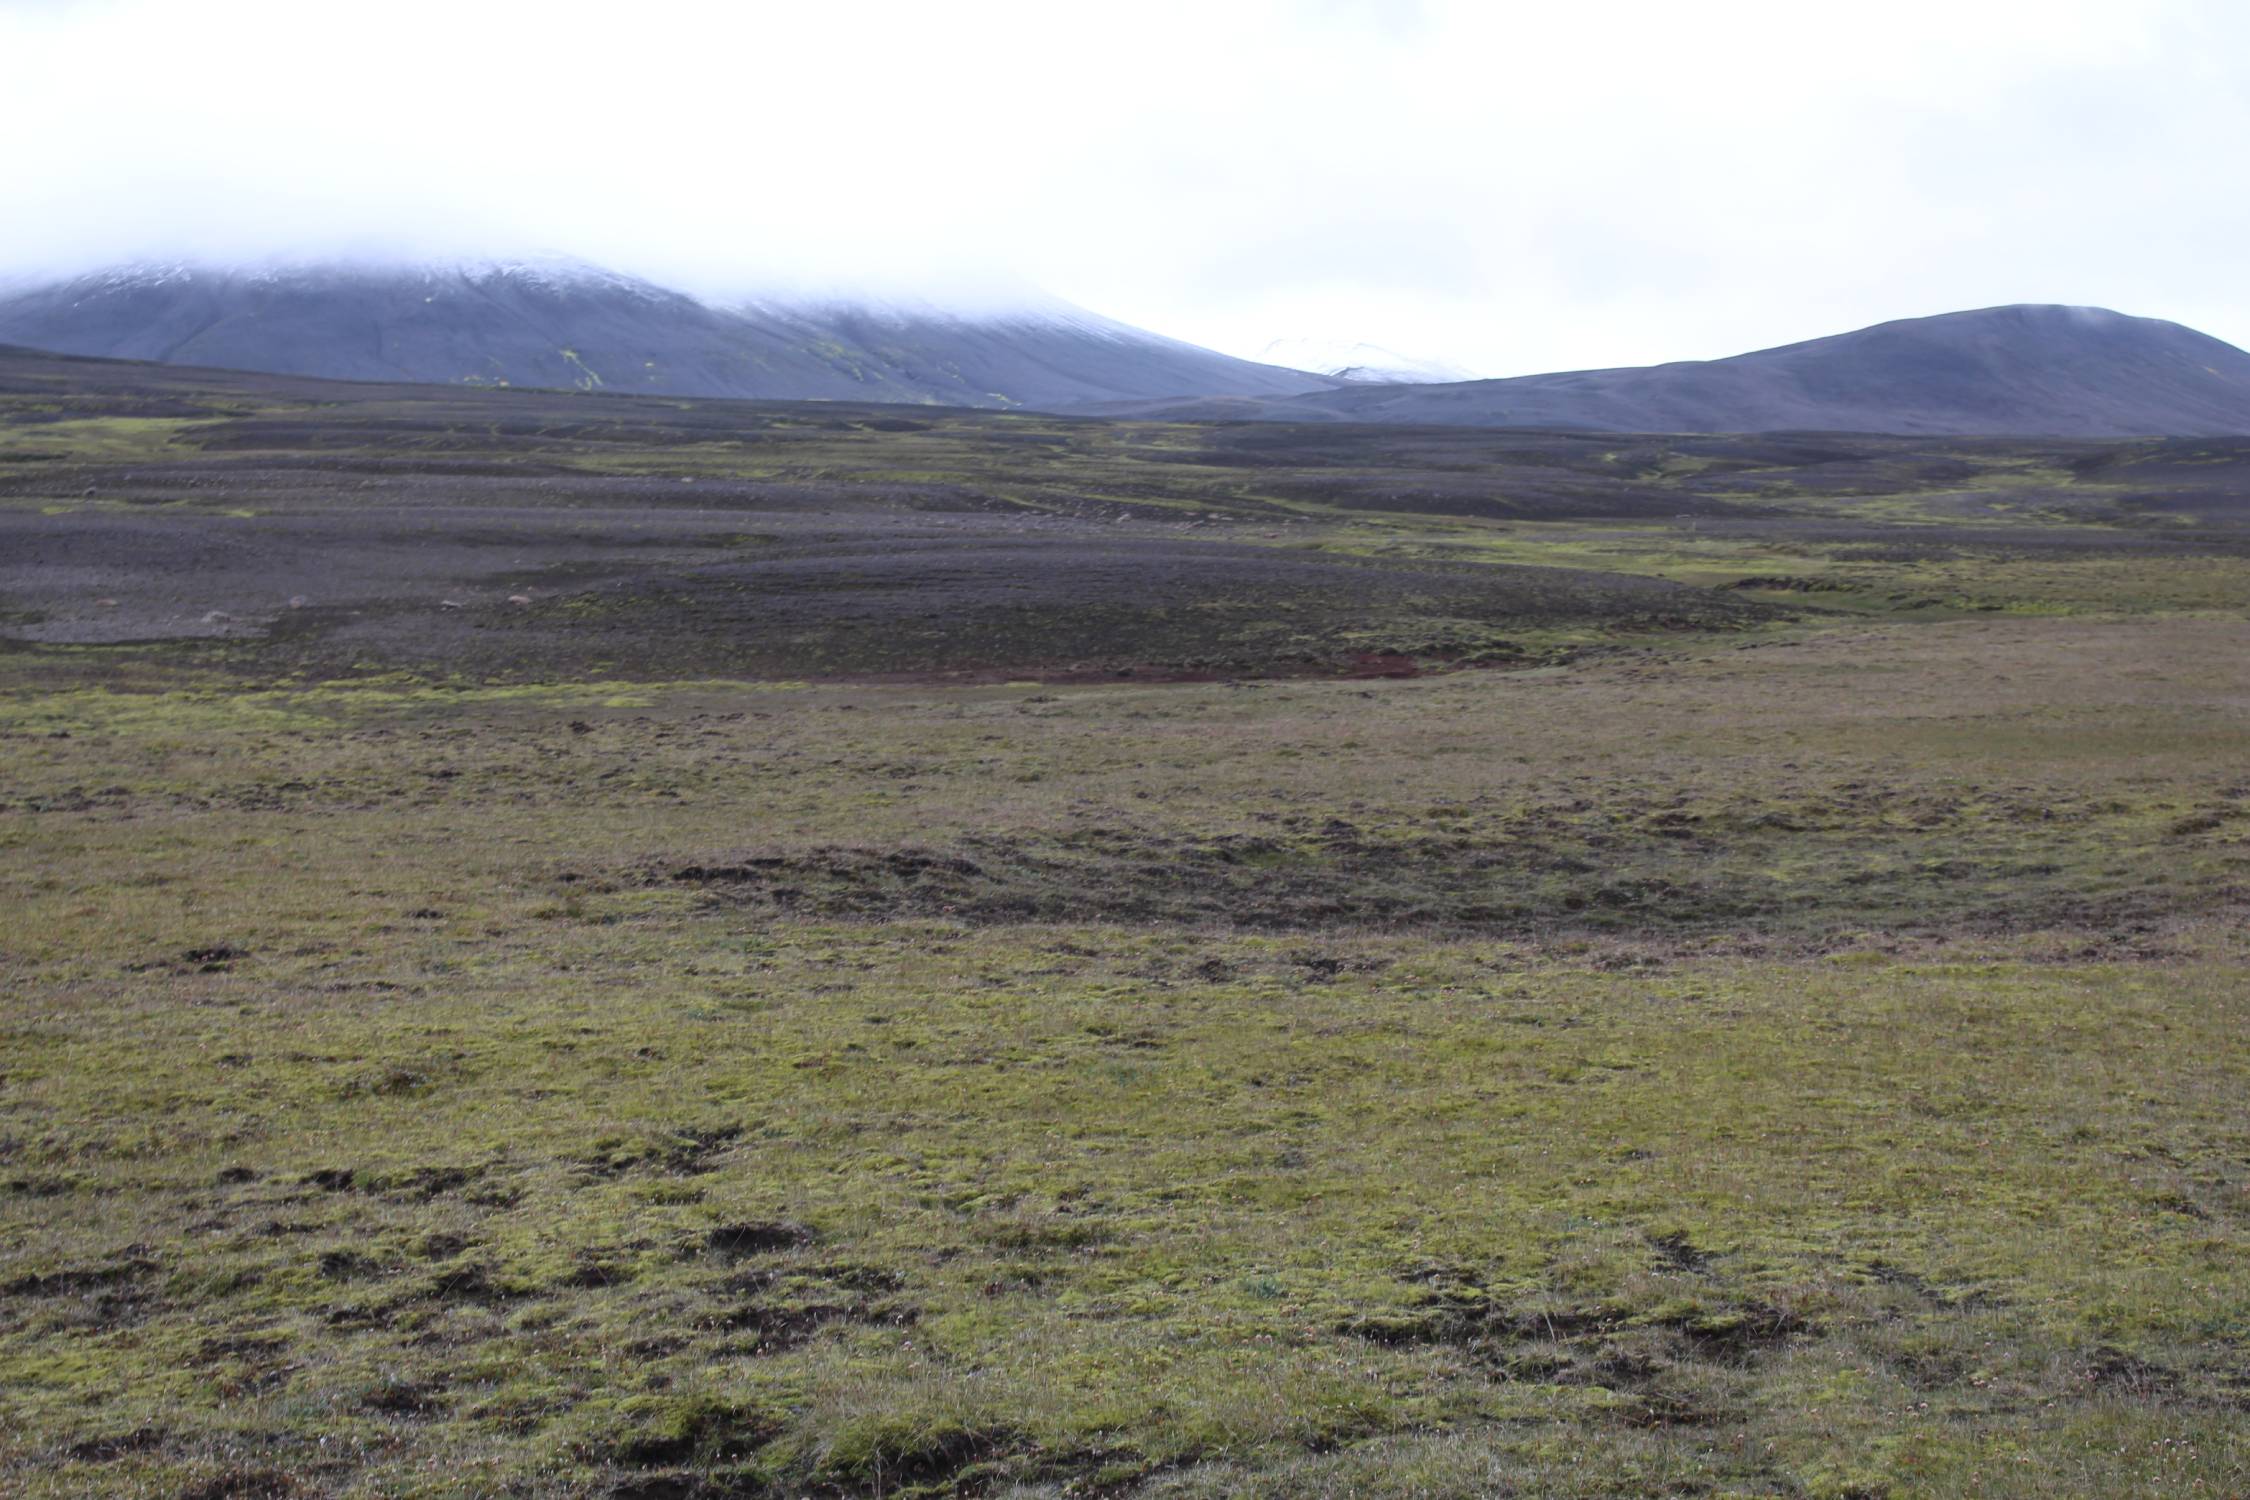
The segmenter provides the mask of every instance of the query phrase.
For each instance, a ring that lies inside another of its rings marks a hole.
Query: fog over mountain
[[[1004,298],[988,291],[962,305],[796,291],[723,305],[565,256],[475,260],[135,264],[0,289],[0,341],[56,352],[345,379],[577,388],[622,393],[786,399],[838,399],[983,407],[1066,406],[1083,402],[1205,394],[1290,395],[1335,383],[1311,374],[1230,358],[1019,289]]]
[[[627,15],[589,0],[292,4],[279,0],[0,0],[0,134],[22,146],[0,158],[0,273],[72,274],[130,259],[243,259],[378,246],[409,258],[493,256],[552,245],[720,305],[785,286],[961,304],[965,289],[1016,276],[1122,321],[1255,361],[1276,337],[1369,344],[1491,376],[1708,358],[1933,311],[2023,301],[2120,306],[2250,342],[2238,260],[2250,233],[2248,6],[2197,0],[1897,0],[1880,11],[1753,0],[1563,7],[1428,0],[1149,0],[1142,4],[728,6],[649,0]]]

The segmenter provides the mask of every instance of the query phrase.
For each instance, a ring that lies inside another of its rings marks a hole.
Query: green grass
[[[111,417],[74,417],[16,425],[0,423],[0,462],[57,460],[80,463],[128,463],[174,456],[179,444],[210,423],[208,418]]]
[[[2137,556],[2127,552],[1981,539],[1972,545],[1937,526],[1897,525],[1887,539],[1745,534],[1630,521],[1598,523],[1403,516],[1374,524],[1361,517],[1293,542],[1377,557],[1585,568],[1741,591],[1743,596],[1825,614],[1926,619],[1976,614],[2101,615],[2187,611],[2240,611],[2250,603],[2240,558],[2230,554]],[[2105,534],[2106,527],[2077,527],[2081,538]],[[1861,506],[1863,520],[1880,515],[1878,508]]]
[[[2054,1495],[2239,1493],[2250,1473],[2243,872],[2250,865],[2240,621],[2176,616],[1861,627],[1412,681],[1055,689],[602,684],[441,691],[405,682],[248,692],[141,669],[135,692],[53,686],[1,699],[0,968],[0,1486],[24,1495],[127,1494],[849,1493]]]

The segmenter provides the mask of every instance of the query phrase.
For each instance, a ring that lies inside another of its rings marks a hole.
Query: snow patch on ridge
[[[1272,340],[1259,357],[1261,361],[1359,383],[1382,384],[1452,383],[1480,379],[1478,374],[1443,361],[1411,358],[1372,343],[1298,338]]]
[[[65,283],[86,295],[149,290],[206,279],[264,287],[315,286],[332,282],[409,279],[429,286],[454,281],[478,285],[500,282],[557,294],[588,290],[629,296],[648,303],[693,300],[647,281],[559,253],[516,256],[412,260],[357,255],[275,258],[246,262],[204,261],[136,261],[91,271]]]

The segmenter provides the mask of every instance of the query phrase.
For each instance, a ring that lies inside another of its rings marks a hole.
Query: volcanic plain
[[[2250,442],[1673,436],[1090,420],[984,412],[329,384],[0,353],[0,1490],[21,1495],[2224,1496],[2250,1489]]]

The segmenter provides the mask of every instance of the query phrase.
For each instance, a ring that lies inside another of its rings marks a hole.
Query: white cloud
[[[550,247],[715,291],[781,281],[930,289],[1019,275],[1113,315],[1246,354],[1281,336],[1361,340],[1494,372],[1720,354],[1889,317],[2011,300],[2096,301],[2250,340],[2236,266],[2250,220],[2250,21],[2228,0],[1904,0],[1862,9],[1753,0],[1581,5],[1330,0],[1115,4],[435,4],[1,2],[0,270],[154,254],[246,255],[374,244],[440,254]]]

